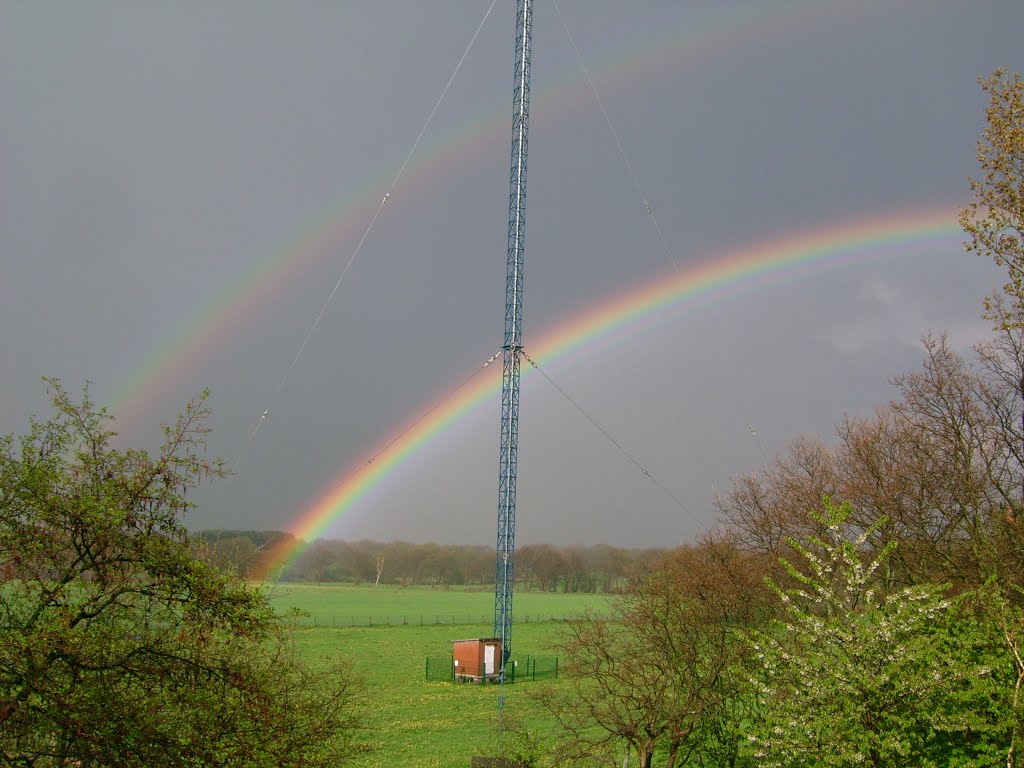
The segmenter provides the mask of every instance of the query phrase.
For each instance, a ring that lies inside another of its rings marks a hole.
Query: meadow
[[[299,624],[314,626],[431,625],[438,624],[488,624],[493,622],[494,588],[473,588],[416,586],[412,587],[334,584],[320,585],[278,583],[269,590],[270,601],[280,611],[295,609],[302,613],[295,618]],[[515,594],[514,603],[515,621],[522,624],[559,620],[581,613],[588,609],[603,610],[605,597],[597,594],[538,592],[521,591]]]
[[[522,682],[501,687],[425,681],[425,657],[450,656],[452,640],[492,635],[493,592],[385,586],[322,586],[279,584],[271,592],[272,603],[281,611],[296,608],[318,618],[315,627],[308,618],[295,630],[296,649],[311,666],[323,667],[341,658],[351,660],[366,686],[366,731],[364,741],[373,748],[351,764],[360,768],[380,768],[398,765],[420,768],[469,766],[472,755],[496,754],[499,695],[504,694],[503,724],[520,723],[537,734],[546,734],[552,723],[530,697],[531,690],[558,682]],[[552,655],[550,644],[564,625],[558,620],[590,610],[601,611],[606,604],[604,596],[523,592],[515,594],[515,623],[513,627],[513,657]],[[407,617],[406,623],[359,625],[358,619],[375,616]],[[456,623],[430,623],[425,617],[455,617]],[[476,621],[459,623],[459,616],[477,617]],[[355,619],[354,625],[340,623],[342,617]],[[520,613],[531,621],[519,622]]]

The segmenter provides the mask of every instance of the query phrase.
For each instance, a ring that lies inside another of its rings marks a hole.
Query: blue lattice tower
[[[505,318],[499,464],[497,546],[494,635],[502,641],[502,669],[509,658],[511,641],[516,511],[518,425],[520,393],[520,354],[522,345],[523,270],[530,77],[530,62],[532,31],[532,0],[517,0],[517,25],[508,236]]]

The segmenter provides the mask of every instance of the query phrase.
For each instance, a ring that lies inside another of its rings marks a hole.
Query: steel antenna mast
[[[520,363],[522,340],[523,274],[530,81],[530,60],[532,44],[532,0],[518,0],[515,69],[508,234],[506,290],[499,466],[494,636],[502,641],[502,680],[511,649],[512,609],[516,513],[518,424],[520,395]]]

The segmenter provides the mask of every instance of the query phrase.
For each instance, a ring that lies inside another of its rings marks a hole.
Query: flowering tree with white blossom
[[[1011,731],[1000,677],[1008,672],[1004,648],[940,585],[915,585],[886,595],[878,589],[877,571],[892,546],[865,562],[866,543],[880,523],[852,535],[848,526],[849,504],[835,505],[826,498],[823,512],[813,514],[824,530],[823,537],[790,542],[803,561],[800,567],[782,560],[793,586],[770,585],[784,605],[783,618],[768,630],[755,636],[756,671],[753,682],[760,699],[761,716],[750,737],[759,765],[783,768],[846,766],[989,766],[998,764]]]

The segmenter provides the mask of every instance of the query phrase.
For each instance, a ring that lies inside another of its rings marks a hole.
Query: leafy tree
[[[992,320],[997,328],[1024,326],[1024,82],[1019,74],[997,69],[989,77],[979,80],[982,88],[990,98],[985,114],[987,127],[979,141],[977,157],[983,173],[982,179],[970,179],[974,200],[961,212],[961,223],[970,238],[967,249],[993,258],[997,265],[1007,270],[1008,280],[1002,290],[1002,296],[989,297],[985,302],[986,318]]]
[[[109,415],[90,400],[87,387],[77,403],[52,379],[49,383],[55,413],[48,421],[31,420],[27,434],[0,438],[0,621],[0,766],[332,766],[353,751],[358,689],[351,674],[342,669],[315,676],[298,664],[284,628],[260,591],[194,557],[181,518],[191,506],[186,493],[202,479],[223,474],[221,464],[204,459],[205,396],[192,403],[170,428],[158,454],[113,448]]]
[[[797,586],[787,589],[771,584],[786,612],[771,631],[758,634],[755,644],[760,670],[754,681],[761,701],[761,716],[752,736],[759,766],[871,766],[992,766],[1004,755],[1010,725],[1002,694],[1006,655],[987,625],[978,622],[935,585],[910,586],[886,595],[879,589],[879,569],[891,546],[865,560],[863,547],[873,532],[871,527],[848,539],[849,503],[837,506],[826,500],[824,513],[814,513],[826,535],[792,542],[802,561],[802,569],[786,561],[784,565]]]
[[[1012,693],[1009,698],[1011,730],[1006,756],[1006,768],[1015,768],[1023,763],[1019,757],[1019,746],[1024,738],[1024,704],[1021,697],[1024,692],[1024,612],[1021,608],[1021,587],[1014,587],[1007,591],[994,578],[975,594],[980,611],[991,623],[1009,652],[1012,662]]]
[[[637,755],[641,768],[651,767],[656,751],[664,754],[667,767],[685,764],[692,755],[708,746],[711,739],[721,737],[715,748],[735,758],[741,731],[722,720],[741,715],[730,704],[738,694],[737,662],[749,652],[741,630],[757,622],[766,598],[759,562],[726,544],[709,542],[698,548],[681,548],[661,561],[628,593],[611,598],[609,616],[589,616],[569,622],[558,650],[567,661],[568,687],[547,692],[541,699],[550,713],[556,718],[564,737],[556,748],[556,760],[567,764],[605,764],[625,746]]]

